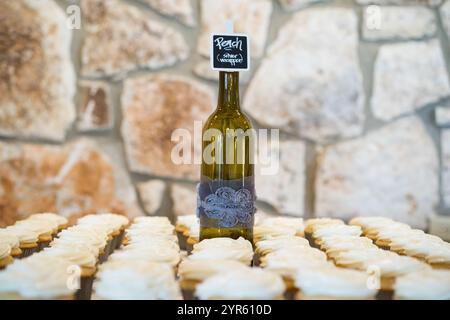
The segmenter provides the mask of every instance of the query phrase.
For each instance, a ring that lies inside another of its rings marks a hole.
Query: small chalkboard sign
[[[230,33],[232,34],[212,34],[211,41],[211,66],[213,70],[224,71],[244,71],[249,70],[250,62],[249,40],[247,35]]]

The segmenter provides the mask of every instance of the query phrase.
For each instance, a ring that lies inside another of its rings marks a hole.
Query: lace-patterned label
[[[205,177],[197,186],[197,214],[201,222],[206,222],[209,227],[232,228],[237,226],[241,226],[245,228],[253,226],[253,218],[256,210],[254,205],[255,197],[254,177],[247,177],[243,179],[231,180],[211,180]]]

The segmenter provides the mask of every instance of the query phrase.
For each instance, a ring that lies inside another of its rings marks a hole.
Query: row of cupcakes
[[[96,215],[89,215],[79,219],[77,224],[62,231],[58,235],[45,249],[29,257],[16,261],[0,274],[0,294],[6,298],[17,299],[89,299],[93,280],[98,264],[102,262],[113,249],[113,243],[128,223],[128,218],[115,214],[100,214]]]
[[[286,284],[288,297],[293,297],[300,300],[315,299],[373,299],[377,291],[367,286],[367,275],[362,272],[352,270],[348,270],[337,267],[332,263],[328,261],[325,253],[318,249],[311,247],[309,241],[291,231],[291,227],[294,223],[295,219],[284,218],[286,227],[284,232],[280,227],[278,235],[271,234],[263,239],[256,242],[256,251],[259,257],[260,265],[264,268],[282,276]],[[310,231],[310,224],[306,223],[304,226],[304,232]],[[293,223],[288,223],[290,219]]]
[[[137,217],[126,231],[121,249],[114,252],[105,263],[101,265],[95,282],[93,299],[134,299],[138,300],[145,299],[181,299],[180,289],[175,279],[175,271],[180,260],[180,252],[177,238],[174,232],[174,227],[166,217]]]
[[[361,217],[350,220],[350,225],[360,226],[364,235],[373,240],[375,244],[383,248],[396,252],[400,254],[417,258],[426,262],[435,268],[450,269],[450,243],[444,241],[437,236],[428,234],[421,230],[412,228],[406,224],[394,221],[391,219],[383,217]]]
[[[341,221],[333,219],[317,219],[310,223],[309,229],[314,244],[321,248],[337,266],[365,272],[373,288],[379,288],[384,293],[388,292],[397,299],[413,299],[420,296],[424,298],[447,299],[445,292],[448,285],[449,275],[441,272],[435,272],[426,264],[414,258],[400,255],[394,252],[381,249],[368,238],[361,236],[364,232],[358,224],[346,225]],[[410,290],[404,283],[409,283],[410,279],[416,279],[422,276],[423,280],[416,283],[415,290]],[[437,286],[433,283],[439,278],[443,278],[441,284]]]
[[[202,240],[198,243],[193,245],[193,249],[190,255],[181,262],[178,273],[181,287],[185,296],[189,298],[194,297],[201,299],[280,299],[282,298],[285,287],[281,277],[274,273],[258,268],[251,268],[254,254],[252,244],[243,238],[234,239],[228,238],[215,238]]]
[[[27,219],[17,221],[14,225],[4,228],[0,228],[0,269],[2,269],[13,262],[14,258],[23,258],[41,250],[47,246],[60,231],[67,227],[67,219],[53,213],[39,213],[30,215]]]

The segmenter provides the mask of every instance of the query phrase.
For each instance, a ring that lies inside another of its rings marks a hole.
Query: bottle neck
[[[239,93],[239,72],[231,72],[219,71],[219,84],[218,105],[217,110],[240,110]]]

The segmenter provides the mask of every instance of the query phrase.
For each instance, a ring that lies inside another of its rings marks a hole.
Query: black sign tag
[[[244,71],[249,70],[250,64],[249,40],[247,35],[239,34],[213,34],[211,40],[211,53],[210,57],[211,61],[211,66],[213,70],[224,71]]]

